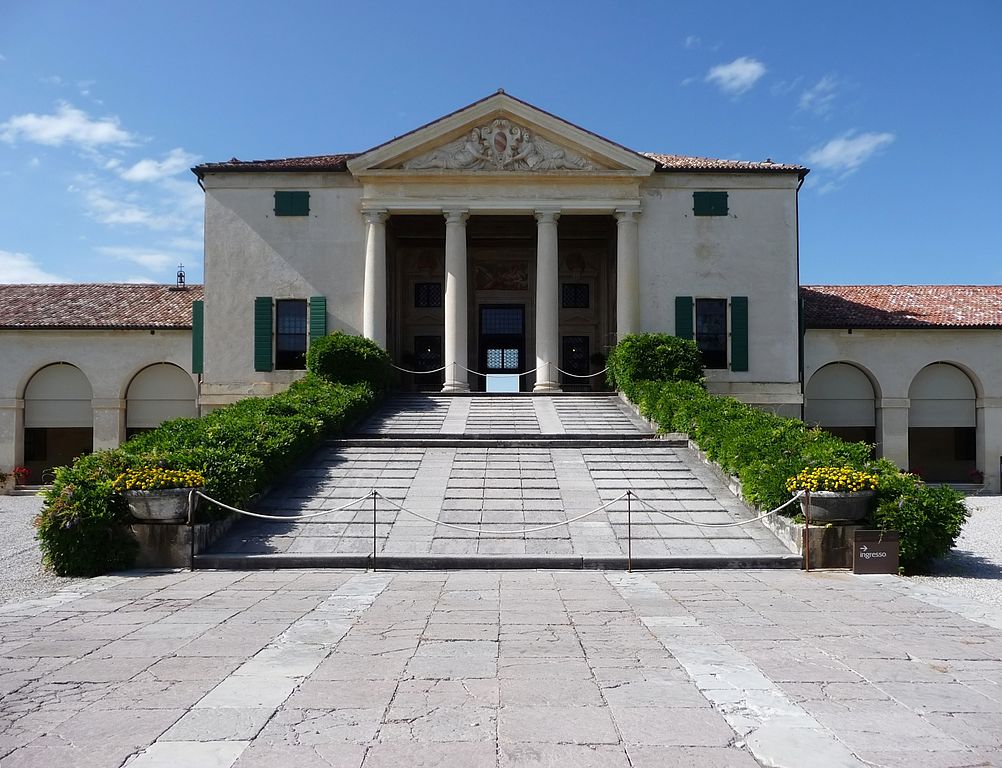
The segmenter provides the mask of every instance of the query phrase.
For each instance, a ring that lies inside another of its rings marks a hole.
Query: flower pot
[[[126,491],[124,494],[132,514],[136,519],[146,522],[186,522],[188,515],[188,505],[189,493],[194,489],[188,488],[175,488],[177,489],[139,490]]]
[[[852,522],[863,519],[868,513],[871,501],[875,495],[874,491],[844,492],[822,491],[810,492],[810,512],[807,508],[808,504],[807,496],[801,497],[801,505],[805,515],[811,523]]]

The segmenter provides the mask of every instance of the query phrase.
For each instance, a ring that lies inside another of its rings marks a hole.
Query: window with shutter
[[[308,216],[310,212],[310,193],[307,191],[276,191],[274,194],[274,212],[276,216]]]
[[[301,370],[306,368],[307,334],[308,329],[307,318],[307,300],[290,299],[275,301],[275,370]]]
[[[695,216],[726,216],[728,213],[728,193],[723,191],[698,191],[693,193],[693,212]]]

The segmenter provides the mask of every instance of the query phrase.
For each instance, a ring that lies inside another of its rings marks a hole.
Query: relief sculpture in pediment
[[[499,118],[486,125],[474,128],[465,136],[403,163],[403,168],[411,170],[443,169],[462,170],[540,171],[545,170],[593,170],[598,167],[586,158],[539,136],[529,130],[506,119]]]

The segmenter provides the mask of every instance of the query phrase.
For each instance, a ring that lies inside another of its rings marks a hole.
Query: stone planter
[[[805,515],[812,524],[855,522],[865,518],[869,510],[871,502],[875,495],[875,491],[843,492],[818,491],[810,494],[810,510],[808,514],[806,496],[801,498],[801,505]]]
[[[187,521],[189,493],[194,489],[188,488],[176,488],[178,489],[140,490],[126,491],[124,494],[133,517],[141,521],[167,523],[182,523]]]
[[[16,485],[16,479],[13,473],[9,473],[6,478],[0,481],[0,495],[8,494],[14,490]]]

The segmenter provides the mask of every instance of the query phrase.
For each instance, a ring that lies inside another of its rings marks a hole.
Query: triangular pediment
[[[499,92],[357,156],[347,164],[353,175],[400,173],[410,175],[488,173],[515,174],[560,173],[580,173],[648,176],[656,167],[650,159],[502,92]]]

